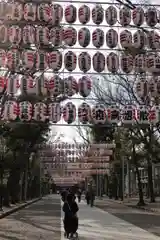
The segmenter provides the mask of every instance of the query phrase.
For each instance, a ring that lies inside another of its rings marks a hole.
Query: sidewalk
[[[146,206],[137,206],[138,200],[138,198],[134,197],[136,198],[125,198],[124,201],[117,200],[111,199],[110,199],[107,197],[104,197],[100,198],[96,198],[96,202],[99,204],[100,202],[99,201],[103,202],[103,201],[110,203],[108,202],[113,202],[121,204],[125,204],[124,205],[129,207],[136,208],[150,212],[156,212],[160,213],[160,198],[158,197],[156,198],[156,202],[154,203],[150,203],[150,199],[145,199],[144,197],[144,200],[146,204]]]
[[[0,211],[0,219],[1,219],[19,210],[24,208],[29,205],[36,202],[42,198],[36,198],[31,200],[30,200],[26,202],[21,203],[14,205],[9,206],[11,207],[3,207],[3,211]]]

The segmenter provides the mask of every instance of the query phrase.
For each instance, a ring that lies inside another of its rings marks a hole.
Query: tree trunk
[[[155,197],[153,184],[152,169],[152,163],[151,165],[150,161],[148,161],[148,166],[147,171],[148,169],[148,182],[149,188],[150,198],[150,202],[154,203],[155,201]]]

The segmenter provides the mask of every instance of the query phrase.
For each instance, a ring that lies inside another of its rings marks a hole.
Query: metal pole
[[[124,196],[125,184],[124,179],[125,181],[124,176],[124,158],[122,158],[122,197],[124,201]]]
[[[40,160],[39,171],[39,182],[40,180],[39,186],[40,198],[42,196],[41,185],[41,177],[42,173],[41,169],[42,171],[41,166],[42,168],[41,163],[41,158],[40,156]]]

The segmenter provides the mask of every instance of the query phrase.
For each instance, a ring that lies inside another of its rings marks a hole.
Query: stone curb
[[[42,197],[38,198],[37,198],[30,201],[22,204],[22,205],[15,207],[1,214],[0,215],[0,219],[4,218],[11,214],[20,210],[36,202],[42,199]]]

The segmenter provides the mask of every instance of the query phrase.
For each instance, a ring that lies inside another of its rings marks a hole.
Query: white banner
[[[89,162],[87,163],[92,162],[109,162],[110,160],[110,156],[104,156],[106,157],[102,156],[101,157],[97,156],[91,156],[89,157],[84,157],[83,160],[85,162]]]
[[[80,166],[82,165],[79,163],[73,163],[69,162],[71,163],[67,163],[67,171],[69,169],[73,170],[71,169],[76,170],[77,168],[77,170],[81,168]]]
[[[111,144],[91,144],[90,147],[92,149],[98,149],[96,148],[101,149],[99,148],[106,149],[113,149],[117,146],[113,143]]]

